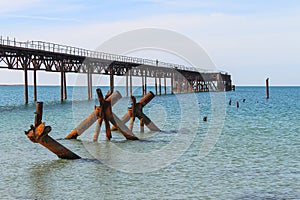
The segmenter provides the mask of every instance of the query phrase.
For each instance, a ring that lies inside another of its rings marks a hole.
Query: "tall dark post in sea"
[[[266,99],[269,99],[269,78],[267,78],[266,81]]]

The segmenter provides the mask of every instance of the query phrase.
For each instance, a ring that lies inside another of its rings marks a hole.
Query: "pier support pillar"
[[[171,94],[174,94],[174,90],[173,92],[174,89],[173,86],[174,88],[174,74],[172,71],[171,78]]]
[[[159,77],[159,95],[161,95],[162,88],[161,87],[161,77]]]
[[[34,81],[33,85],[34,83],[34,101],[37,101],[37,77],[36,66],[34,66],[34,78],[33,83]]]
[[[145,95],[145,85],[144,76],[144,72],[142,69],[141,71],[142,85],[142,95]]]
[[[145,70],[144,78],[145,78],[144,90],[144,94],[142,95],[146,95],[147,93],[147,70]]]
[[[63,74],[64,78],[64,98],[66,101],[67,97],[67,88],[66,77],[66,73],[65,70]]]
[[[110,93],[111,95],[114,91],[114,71],[112,67],[110,70]]]
[[[157,82],[157,78],[155,74],[154,80],[155,78],[155,90],[157,96],[158,93]]]
[[[61,70],[60,68],[61,74],[61,79],[60,94],[60,101],[62,102],[63,101],[64,89],[64,66],[65,65],[61,64]]]
[[[24,96],[25,104],[28,104],[28,76],[27,67],[25,64],[24,69]]]
[[[126,76],[126,96],[127,98],[129,93],[128,92],[128,73],[129,73],[127,69]]]
[[[167,92],[167,87],[166,78],[166,74],[164,74],[164,93],[166,96]]]
[[[130,95],[131,97],[133,93],[132,88],[132,70],[130,70],[129,72],[130,84],[129,82],[130,86]]]

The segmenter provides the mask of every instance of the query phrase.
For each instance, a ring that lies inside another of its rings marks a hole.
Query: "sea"
[[[95,92],[96,87],[93,88],[93,99],[87,101],[87,87],[67,87],[68,99],[60,103],[60,88],[55,86],[41,86],[37,89],[38,101],[43,102],[43,121],[53,129],[48,135],[83,158],[76,160],[63,160],[39,144],[31,142],[24,133],[34,121],[35,103],[33,99],[33,88],[29,86],[29,103],[24,105],[24,86],[0,86],[0,199],[160,199],[190,199],[277,200],[300,199],[300,87],[270,87],[270,98],[266,99],[265,87],[236,87],[236,91],[228,92],[206,92],[157,95],[142,110],[161,130],[157,132],[150,131],[146,126],[144,132],[140,132],[140,123],[138,119],[135,120],[133,132],[141,140],[133,141],[126,140],[118,131],[113,131],[111,141],[106,141],[105,128],[103,124],[98,142],[92,142],[96,124],[92,126],[75,140],[64,140],[65,136],[69,133],[94,110],[94,106],[99,105]],[[125,87],[115,87],[123,97],[113,106],[112,111],[120,118],[127,112],[129,100],[125,93]],[[138,101],[141,97],[141,87],[134,87],[134,94]],[[105,95],[109,88],[99,85]],[[155,92],[155,88],[148,87],[148,91]]]

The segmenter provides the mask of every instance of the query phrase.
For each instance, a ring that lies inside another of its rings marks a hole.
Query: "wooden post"
[[[269,78],[267,78],[266,81],[266,99],[269,99]]]

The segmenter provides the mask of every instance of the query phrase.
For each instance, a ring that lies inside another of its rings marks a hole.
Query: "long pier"
[[[109,84],[111,94],[114,90],[114,76],[126,76],[126,96],[132,96],[132,77],[140,77],[142,84],[142,95],[147,94],[147,79],[153,78],[155,83],[155,91],[156,95],[167,94],[167,79],[170,79],[170,93],[193,92],[203,92],[214,91],[218,92],[227,91],[231,91],[233,87],[230,74],[220,72],[205,72],[201,73],[194,67],[189,67],[182,65],[164,62],[156,60],[147,59],[118,55],[95,51],[63,45],[40,41],[31,41],[21,42],[14,39],[0,37],[0,68],[7,68],[10,70],[20,70],[24,71],[24,101],[28,104],[28,71],[33,71],[34,101],[37,101],[37,71],[42,70],[48,72],[56,72],[61,74],[60,85],[60,100],[64,101],[67,97],[66,73],[87,73],[88,99],[92,99],[92,82],[93,74],[106,75],[110,76]]]

